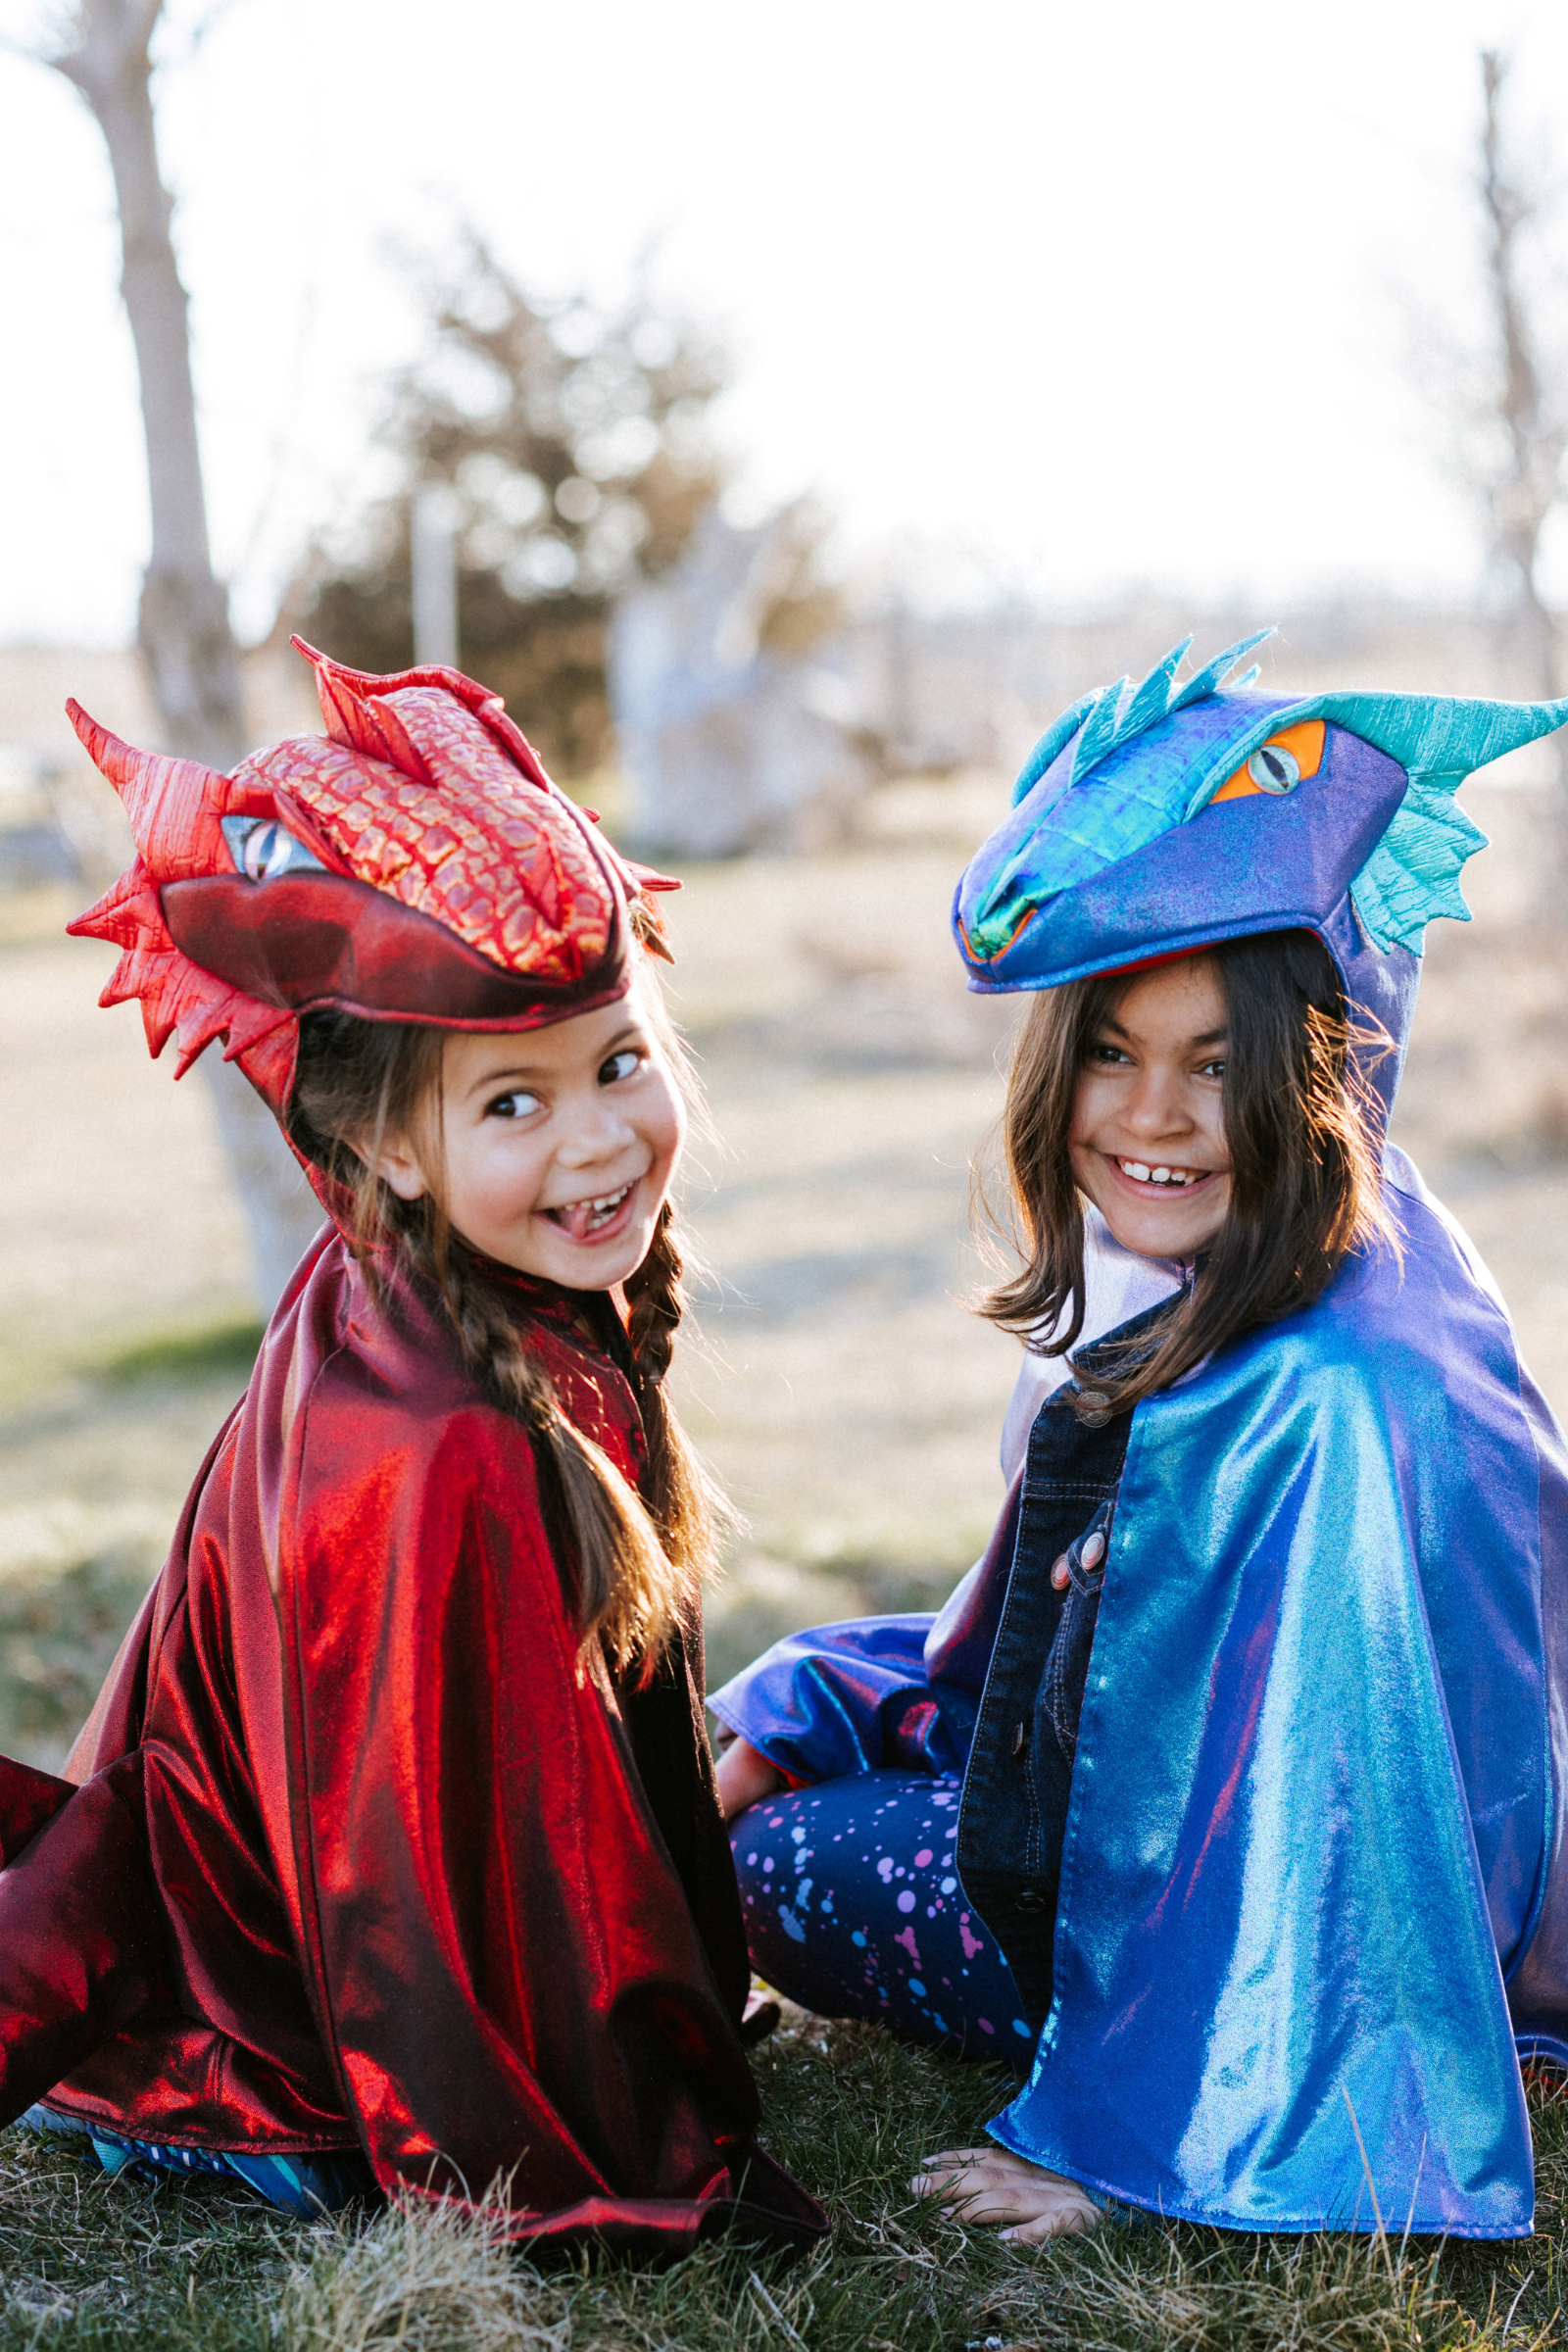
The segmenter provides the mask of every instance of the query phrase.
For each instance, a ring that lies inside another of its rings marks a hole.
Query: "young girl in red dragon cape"
[[[235,2173],[293,2211],[328,2209],[365,2187],[477,2198],[500,2179],[518,2237],[676,2249],[736,2220],[787,2241],[817,2235],[821,2212],[753,2142],[759,2108],[740,2034],[750,1971],[703,1727],[699,1579],[711,1547],[710,1501],[663,1390],[682,1298],[671,1183],[682,1143],[683,1108],[646,951],[661,949],[648,873],[621,860],[551,781],[494,696],[444,668],[369,678],[313,655],[327,728],[250,757],[231,776],[128,749],[72,706],[78,732],[127,807],[140,854],[120,886],[72,928],[125,950],[104,1003],[140,998],[153,1053],[177,1034],[181,1070],[218,1036],[272,1107],[332,1216],[273,1316],[251,1384],[198,1475],[172,1550],[60,1780],[0,1764],[0,2114],[76,2132],[107,2168]]]

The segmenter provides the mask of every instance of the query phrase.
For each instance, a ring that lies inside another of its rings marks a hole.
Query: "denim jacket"
[[[1033,2028],[1038,2032],[1052,2005],[1052,1952],[1062,1849],[1079,1716],[1109,1550],[1109,1530],[1131,1428],[1131,1411],[1104,1418],[1085,1411],[1086,1388],[1081,1378],[1056,1389],[1042,1406],[1030,1434],[1012,1569],[984,1689],[964,1784],[956,1861],[964,1890],[1005,1953]],[[1167,1300],[1122,1326],[1075,1360],[1090,1378],[1113,1358],[1125,1369],[1127,1343],[1168,1316]],[[1083,1567],[1084,1544],[1098,1531],[1107,1544],[1093,1570]],[[1069,1576],[1064,1591],[1054,1588],[1051,1569],[1065,1554]]]

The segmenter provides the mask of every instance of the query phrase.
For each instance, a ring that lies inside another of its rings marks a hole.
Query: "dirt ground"
[[[862,844],[830,858],[733,864],[695,872],[669,911],[678,961],[670,996],[700,1059],[719,1142],[698,1145],[689,1184],[691,1217],[706,1262],[699,1339],[680,1366],[682,1409],[750,1522],[710,1614],[715,1681],[788,1627],[858,1610],[935,1605],[982,1544],[1001,1490],[995,1450],[1017,1349],[965,1309],[984,1272],[969,1237],[971,1159],[998,1113],[1010,1006],[967,996],[945,927],[956,867],[1005,803],[999,777],[884,794]],[[57,1758],[168,1539],[187,1483],[242,1383],[250,1315],[245,1246],[199,1072],[177,1085],[147,1058],[136,1012],[95,1008],[112,952],[59,935],[70,902],[47,892],[0,903],[0,1134],[5,1135],[6,1215],[0,1225],[0,1745],[46,1762]],[[1493,1265],[1519,1325],[1524,1354],[1560,1412],[1568,1415],[1568,942],[1528,924],[1539,800],[1530,787],[1470,796],[1496,846],[1470,868],[1475,926],[1435,930],[1398,1130]]]

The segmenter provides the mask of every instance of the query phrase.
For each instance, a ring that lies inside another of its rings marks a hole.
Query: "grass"
[[[0,1750],[26,1760],[52,1764],[90,1711],[125,1628],[146,1592],[150,1575],[146,1551],[136,1544],[112,1542],[86,1550],[62,1566],[49,1558],[0,1577]]]
[[[921,2153],[975,2132],[1005,2096],[1009,2078],[899,2047],[877,2029],[821,2025],[796,2014],[757,2055],[769,2145],[826,2201],[835,2223],[830,2245],[793,2267],[717,2244],[669,2269],[529,2263],[507,2254],[484,2222],[390,2208],[303,2227],[205,2180],[152,2191],[93,2174],[55,2139],[16,2130],[0,2138],[0,2352],[44,2345],[60,2352],[1441,2352],[1558,2341],[1568,2293],[1562,2190],[1568,2183],[1568,2108],[1560,2090],[1532,2085],[1544,2209],[1535,2240],[1490,2248],[1344,2237],[1255,2239],[1144,2219],[1112,2220],[1090,2238],[1015,2251],[913,2203],[903,2185]]]
[[[77,1354],[73,1390],[51,1399],[47,1381],[39,1381],[40,1403],[0,1428],[0,1750],[51,1769],[58,1765],[97,1695],[102,1680],[164,1554],[177,1512],[182,1464],[171,1459],[171,1432],[180,1423],[180,1446],[196,1458],[245,1385],[263,1332],[255,1317],[220,1314],[207,1321],[146,1329],[136,1339]],[[126,1493],[130,1465],[156,1481],[153,1493]],[[123,1464],[106,1441],[113,1425]]]
[[[237,1315],[190,1330],[155,1333],[108,1355],[94,1369],[98,1378],[116,1389],[155,1382],[196,1382],[231,1375],[240,1389],[248,1379],[265,1332],[265,1323],[255,1315]]]

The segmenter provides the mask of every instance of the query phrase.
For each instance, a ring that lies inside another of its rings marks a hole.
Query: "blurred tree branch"
[[[288,603],[300,628],[339,658],[372,670],[402,667],[412,659],[410,511],[414,496],[433,483],[450,487],[457,518],[460,662],[502,695],[549,761],[580,780],[609,757],[611,725],[606,677],[606,630],[612,604],[636,581],[667,571],[685,554],[700,516],[723,489],[729,470],[710,436],[708,416],[730,371],[724,351],[639,287],[616,309],[578,298],[545,302],[518,285],[474,228],[462,230],[455,260],[426,278],[427,351],[394,380],[379,442],[394,466],[392,493],[353,515],[347,533],[314,550]],[[838,619],[838,604],[815,565],[822,529],[802,519],[791,538],[795,561],[762,620],[763,639],[782,646],[808,643]]]
[[[1539,690],[1546,698],[1558,697],[1561,668],[1554,617],[1544,600],[1539,577],[1542,536],[1547,519],[1563,496],[1563,458],[1568,445],[1568,417],[1555,383],[1548,389],[1541,357],[1539,324],[1527,286],[1522,246],[1542,233],[1552,206],[1550,193],[1507,153],[1501,113],[1510,63],[1496,50],[1481,53],[1484,113],[1476,185],[1486,225],[1486,280],[1493,334],[1493,406],[1497,427],[1491,463],[1476,467],[1476,484],[1486,503],[1494,554],[1514,576],[1520,608],[1530,629]]]
[[[1480,525],[1489,570],[1505,597],[1508,625],[1507,691],[1558,699],[1565,681],[1557,616],[1550,608],[1543,578],[1544,547],[1565,498],[1564,460],[1568,450],[1568,314],[1562,261],[1551,234],[1561,196],[1544,161],[1527,155],[1507,105],[1512,62],[1502,51],[1488,48],[1478,55],[1482,106],[1473,165],[1466,177],[1478,238],[1479,331],[1412,311],[1411,378],[1445,433],[1444,469],[1470,501]],[[1542,864],[1541,912],[1557,927],[1568,921],[1568,749],[1559,735],[1544,749],[1555,778]]]

